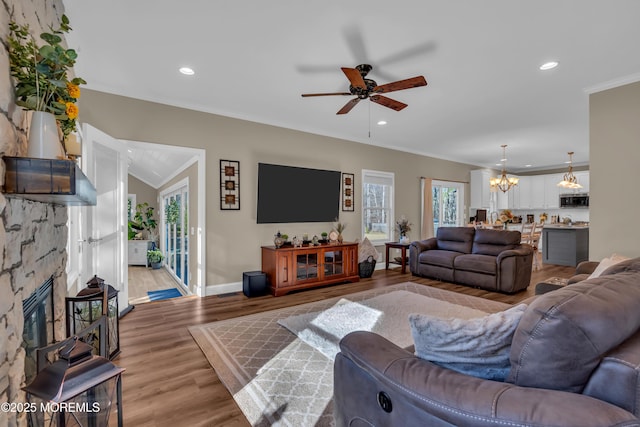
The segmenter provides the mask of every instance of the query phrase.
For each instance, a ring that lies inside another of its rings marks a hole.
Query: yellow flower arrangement
[[[79,85],[87,82],[80,77],[70,78],[69,73],[73,68],[77,58],[76,51],[62,46],[63,40],[62,35],[70,31],[69,20],[67,16],[63,14],[59,29],[50,28],[50,32],[43,32],[39,37],[46,43],[38,48],[34,37],[29,31],[28,25],[19,25],[11,20],[9,24],[8,48],[11,75],[15,80],[15,103],[27,110],[48,112],[54,114],[59,124],[64,137],[75,130],[78,113],[78,109],[75,103],[80,96]]]

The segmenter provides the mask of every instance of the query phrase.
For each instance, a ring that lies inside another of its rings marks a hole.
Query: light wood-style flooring
[[[180,426],[250,426],[247,421],[187,330],[188,326],[216,321],[310,302],[407,281],[431,285],[439,288],[512,304],[517,303],[534,295],[535,284],[551,276],[570,277],[575,268],[545,265],[541,269],[533,272],[530,288],[513,296],[462,286],[422,279],[408,274],[401,274],[399,269],[376,271],[372,278],[355,283],[349,283],[308,290],[279,297],[270,296],[247,298],[241,293],[201,298],[190,296],[138,305],[120,321],[121,354],[114,362],[126,369],[123,378],[124,421],[126,426],[146,427],[157,426],[175,427]]]
[[[165,268],[156,269],[156,270],[142,266],[128,266],[129,304],[134,305],[149,302],[148,291],[161,290],[172,288],[177,288],[180,292],[185,293],[183,287],[176,282]]]

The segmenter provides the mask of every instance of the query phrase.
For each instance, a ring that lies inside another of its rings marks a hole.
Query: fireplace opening
[[[24,323],[23,336],[23,347],[25,350],[25,372],[27,385],[34,378],[37,373],[37,361],[36,349],[49,345],[55,341],[54,332],[54,318],[53,277],[50,277],[27,298],[23,302]]]

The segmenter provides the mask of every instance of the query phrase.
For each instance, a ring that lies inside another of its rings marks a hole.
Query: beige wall
[[[197,268],[197,259],[196,255],[197,247],[196,231],[200,226],[198,223],[198,164],[196,162],[157,190],[158,195],[186,178],[188,179],[188,196],[189,200],[188,205],[188,226],[189,230],[188,247],[189,254],[188,261],[188,270],[190,273],[188,284],[189,289],[192,293],[196,293],[195,283]],[[161,217],[164,216],[164,212],[158,211],[158,226],[161,226]],[[194,231],[193,235],[191,232],[192,228]]]
[[[346,222],[345,239],[352,240],[361,237],[360,216],[360,201],[361,169],[369,169],[394,172],[396,181],[396,216],[405,215],[415,224],[419,224],[419,177],[423,176],[468,182],[472,166],[281,128],[87,90],[83,90],[80,106],[80,119],[117,138],[122,139],[206,149],[206,214],[207,234],[203,243],[207,246],[206,282],[208,286],[240,282],[243,271],[257,270],[261,268],[260,245],[273,245],[273,236],[279,229],[289,235],[317,234],[332,227],[330,223],[296,224],[256,224],[257,163],[264,162],[304,167],[338,170],[355,174],[356,203],[355,212],[341,212],[341,221]],[[240,211],[221,211],[219,205],[219,159],[236,160],[240,162]],[[468,184],[465,199],[468,206]],[[415,227],[414,238],[420,234]]]
[[[150,207],[154,208],[154,217],[159,223],[158,201],[157,203],[158,192],[156,189],[135,177],[131,175],[128,175],[128,194],[136,194],[136,204],[148,203]],[[134,213],[135,211],[135,205],[134,208]]]
[[[599,260],[615,252],[630,257],[640,257],[640,228],[635,226],[635,218],[640,211],[640,192],[637,188],[640,184],[640,81],[590,95],[590,250],[590,259]]]

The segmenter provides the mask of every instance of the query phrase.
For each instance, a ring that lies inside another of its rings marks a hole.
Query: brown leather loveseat
[[[336,356],[334,371],[334,393],[336,426],[501,426],[572,426],[577,427],[640,426],[640,280],[640,257],[611,266],[599,277],[581,281],[535,298],[525,310],[518,324],[510,346],[510,371],[505,382],[483,379],[457,372],[419,358],[374,333],[359,331],[345,336],[340,343],[341,352]]]
[[[437,237],[411,243],[409,260],[410,270],[413,275],[428,277],[444,281],[463,284],[506,293],[514,293],[527,288],[530,282],[534,249],[529,245],[521,243],[521,233],[517,231],[482,229],[477,229],[470,227],[439,227],[437,233]]]

